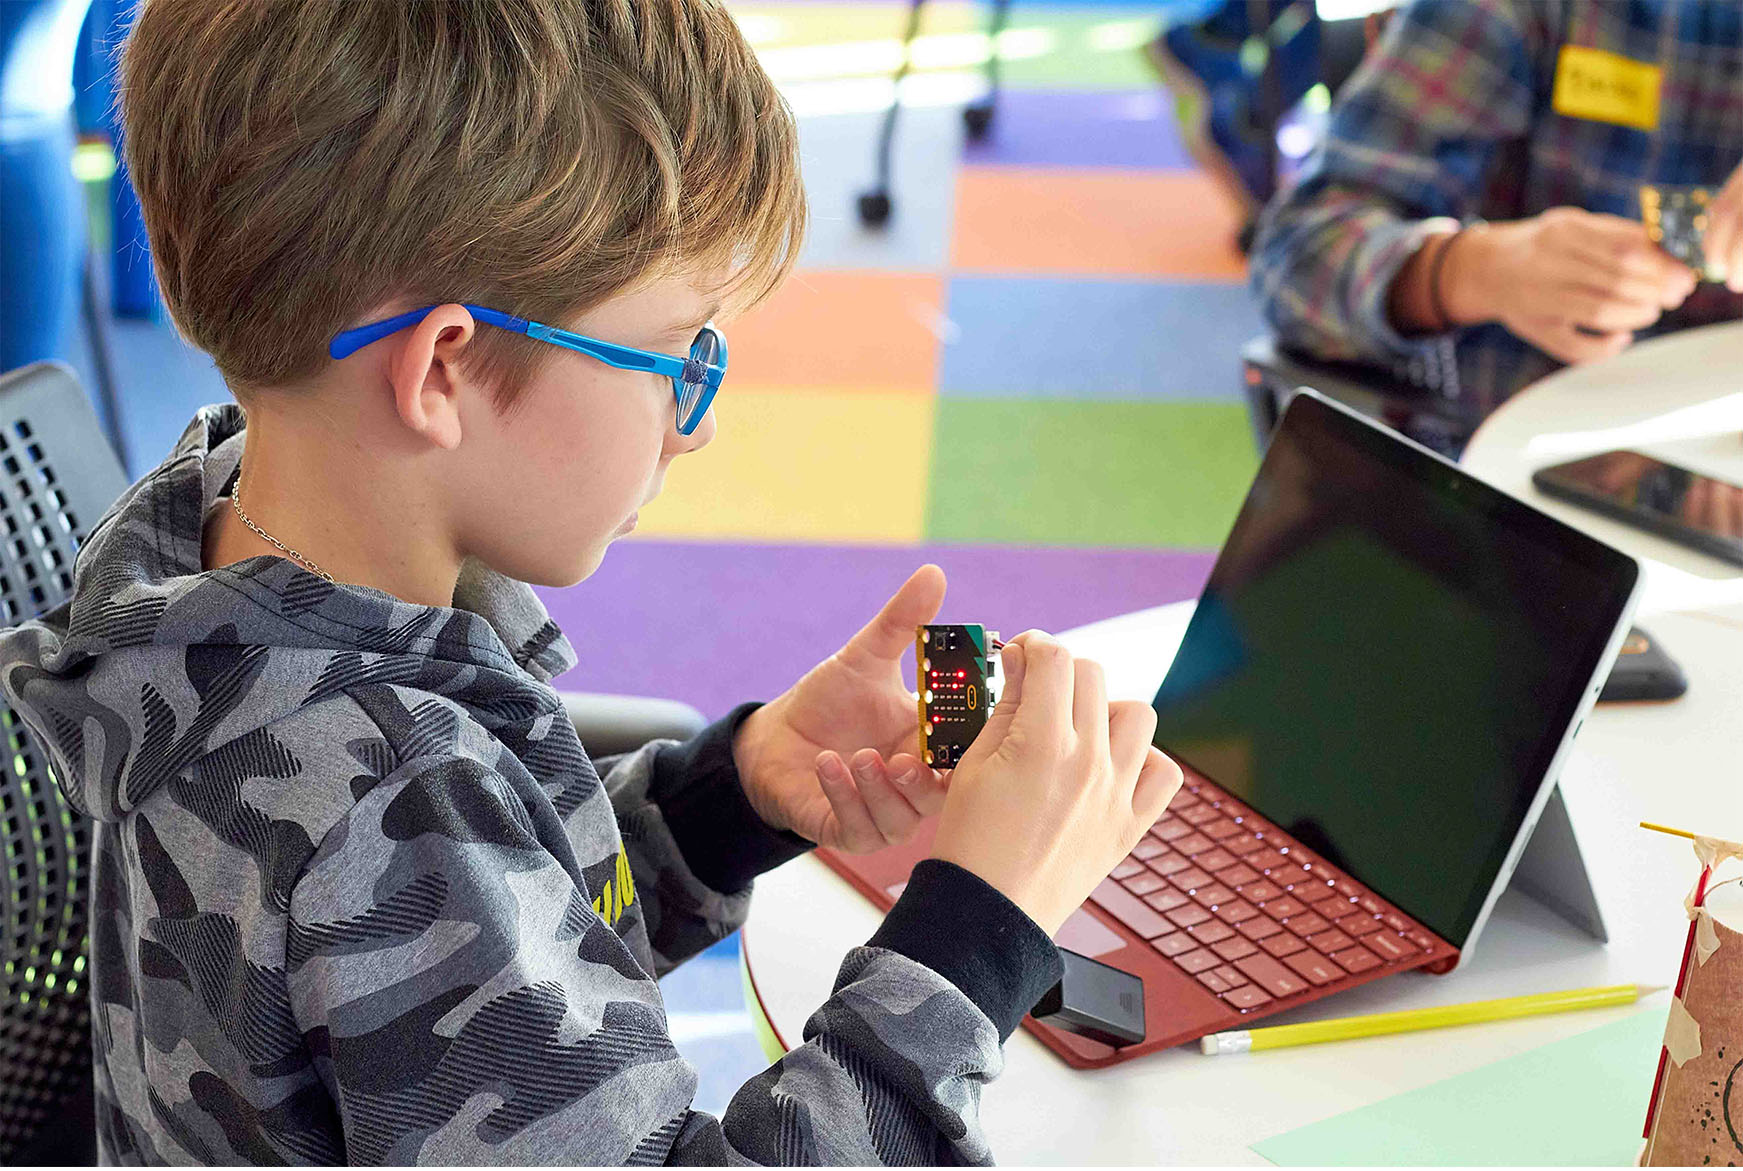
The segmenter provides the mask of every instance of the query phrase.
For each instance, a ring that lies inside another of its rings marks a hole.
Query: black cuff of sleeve
[[[1041,928],[1009,899],[971,872],[948,862],[931,858],[916,864],[906,888],[868,945],[895,951],[928,967],[949,980],[978,1006],[997,1027],[1002,1041],[1008,1038],[1020,1021],[1063,974],[1063,964],[1056,946]]]
[[[815,847],[813,843],[795,834],[772,828],[759,817],[744,793],[732,751],[733,739],[744,720],[761,705],[748,702],[685,742],[659,748],[654,765],[660,776],[654,787],[655,801],[692,874],[710,887],[723,893],[744,890],[755,877]]]

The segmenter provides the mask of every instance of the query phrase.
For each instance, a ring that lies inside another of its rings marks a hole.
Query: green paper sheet
[[[1648,1010],[1478,1069],[1253,1144],[1252,1150],[1278,1166],[1467,1165],[1632,1165],[1639,1152],[1644,1119],[1666,1019],[1665,1010]]]

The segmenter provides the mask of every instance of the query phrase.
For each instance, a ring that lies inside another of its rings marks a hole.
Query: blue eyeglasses
[[[615,368],[652,372],[668,377],[672,383],[677,406],[678,430],[681,435],[691,435],[706,415],[726,373],[728,358],[724,335],[711,324],[702,326],[685,357],[659,354],[605,342],[481,306],[468,304],[464,306],[479,321],[593,357]],[[375,341],[421,322],[436,306],[429,306],[338,333],[328,345],[331,358],[343,359]]]

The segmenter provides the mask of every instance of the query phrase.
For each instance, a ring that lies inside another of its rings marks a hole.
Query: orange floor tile
[[[869,388],[932,393],[936,385],[943,282],[937,275],[806,270],[797,272],[777,294],[738,321],[727,323],[730,363],[729,384],[774,388]]]
[[[1137,173],[1123,170],[1079,170],[970,167],[959,172],[952,263],[959,272],[1161,276],[1234,281],[1245,280],[1245,263],[1235,246],[1238,218],[1210,179],[1198,172]]]

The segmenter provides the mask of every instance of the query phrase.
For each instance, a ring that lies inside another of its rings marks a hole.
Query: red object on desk
[[[1661,1052],[1643,1132],[1643,1138],[1651,1138],[1654,1119],[1662,1091],[1668,1059],[1668,1048],[1661,1046]],[[1675,990],[1675,996],[1680,999],[1685,995],[1689,972],[1689,967],[1696,935],[1696,922],[1691,919]],[[1698,909],[1704,903],[1707,887],[1712,871],[1712,867],[1703,867],[1698,880],[1692,905]]]

